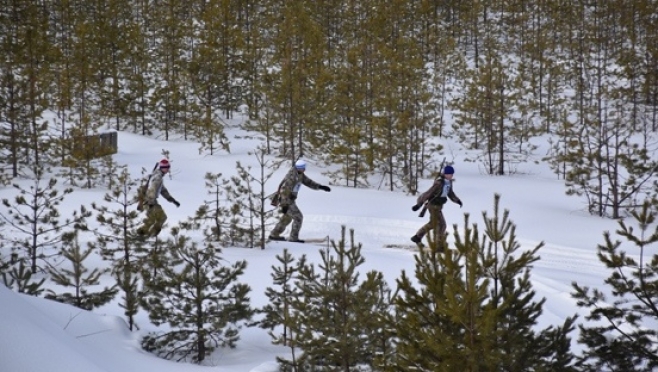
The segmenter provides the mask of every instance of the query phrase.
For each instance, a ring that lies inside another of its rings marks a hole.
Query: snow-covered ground
[[[479,164],[465,161],[466,153],[457,150],[455,160],[455,191],[464,203],[463,209],[451,202],[444,209],[450,232],[453,224],[463,225],[465,213],[469,213],[471,222],[482,226],[482,211],[493,212],[494,193],[501,194],[501,207],[510,210],[510,217],[517,226],[517,235],[523,247],[533,248],[542,241],[546,244],[539,252],[541,259],[533,265],[532,280],[538,298],[547,298],[539,326],[559,325],[565,317],[578,313],[575,302],[570,296],[572,282],[601,288],[607,273],[596,257],[596,246],[603,242],[603,232],[616,230],[616,221],[591,216],[586,213],[583,200],[565,195],[565,186],[544,164],[522,163],[515,175],[499,177],[488,176],[479,171]],[[44,299],[17,294],[0,285],[0,371],[139,372],[155,370],[162,372],[200,371],[210,368],[163,360],[141,350],[139,344],[139,336],[154,329],[143,310],[136,315],[141,331],[129,333],[123,319],[123,311],[115,302],[90,312]],[[330,193],[302,188],[297,202],[305,217],[300,238],[339,238],[342,225],[355,230],[356,241],[363,244],[362,253],[366,260],[362,270],[380,270],[393,287],[402,270],[412,273],[414,269],[414,252],[402,249],[386,248],[386,244],[410,244],[409,238],[426,220],[410,210],[416,198],[403,193],[371,189],[356,189],[333,185]],[[257,167],[256,157],[247,153],[258,146],[258,140],[232,140],[231,154],[199,155],[197,144],[181,141],[162,141],[123,132],[119,135],[119,151],[115,158],[119,163],[128,165],[133,177],[139,176],[141,168],[151,168],[161,157],[162,149],[169,151],[172,162],[172,179],[165,179],[170,193],[182,204],[179,209],[163,200],[163,205],[169,217],[167,226],[173,226],[191,216],[202,202],[205,194],[204,175],[208,172],[221,173],[226,177],[234,174],[236,161]],[[206,361],[212,370],[238,372],[277,372],[276,355],[287,356],[288,349],[272,345],[266,331],[259,328],[244,328],[235,349],[220,349]],[[272,285],[270,274],[272,265],[277,265],[276,256],[286,248],[296,257],[306,254],[309,260],[319,260],[321,247],[311,244],[293,244],[285,242],[271,242],[265,249],[225,248],[222,257],[230,262],[246,259],[248,266],[240,280],[253,288],[250,297],[255,308],[266,304],[265,288]],[[61,207],[63,215],[82,204],[101,203],[106,190],[77,190],[66,198]],[[330,184],[321,166],[308,158],[307,175],[319,183]],[[269,192],[274,192],[287,169],[278,170],[268,185]],[[0,199],[11,199],[16,191],[9,187],[0,190]],[[423,181],[421,188],[426,189],[432,183],[429,179]]]

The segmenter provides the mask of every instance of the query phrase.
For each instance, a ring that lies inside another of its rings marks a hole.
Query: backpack
[[[270,204],[275,207],[278,207],[280,203],[281,199],[280,192],[282,186],[285,179],[285,177],[284,176],[284,180],[281,181],[276,192],[272,195]]]
[[[417,199],[417,204],[419,204],[423,202],[431,202],[439,196],[441,191],[437,186],[436,182],[442,178],[442,174],[439,174],[429,189],[419,195]]]
[[[157,168],[159,163],[156,163],[156,164],[151,173],[148,177],[145,182],[143,180],[142,183],[138,188],[137,191],[137,207],[136,207],[138,211],[142,211],[144,206],[144,204],[146,201],[146,194],[149,186],[153,171]]]
[[[439,194],[431,195],[439,191],[436,187],[436,182],[443,177],[442,171],[446,162],[445,156],[439,167],[439,172],[436,177],[431,187],[427,190],[419,195],[417,199],[417,204],[421,204],[421,201],[427,202],[431,202],[431,201],[439,196]]]
[[[279,185],[276,192],[271,195],[271,200],[270,205],[276,207],[280,206],[279,205],[281,200],[280,191],[283,184],[287,175],[286,175]],[[300,154],[297,160],[298,162],[304,154]],[[294,164],[297,162],[293,163]]]
[[[280,196],[278,192],[278,191],[272,195],[270,205],[276,207],[278,207],[280,203]]]

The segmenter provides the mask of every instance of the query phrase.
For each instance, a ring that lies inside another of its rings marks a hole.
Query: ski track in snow
[[[403,248],[383,247],[390,244],[411,245],[410,237],[425,222],[365,216],[323,215],[306,215],[300,236],[306,236],[310,238],[320,238],[328,235],[331,240],[337,241],[340,237],[340,230],[343,225],[347,228],[346,238],[349,239],[349,229],[355,229],[355,242],[369,242],[363,246],[364,255],[370,250],[385,250],[393,252],[399,252],[405,255],[413,255],[417,252]],[[534,285],[546,293],[553,293],[559,301],[572,301],[569,294],[572,290],[571,283],[575,278],[582,278],[590,275],[598,281],[607,276],[607,270],[597,257],[595,247],[590,250],[546,243],[538,252],[540,259],[532,264],[531,279]],[[519,238],[517,239],[522,248],[531,249],[535,248],[541,242]],[[559,303],[555,307],[559,311]]]
[[[360,243],[359,237],[368,237],[362,241],[382,243],[380,246],[364,246],[364,249],[382,248],[387,244],[400,244],[404,245],[411,244],[410,238],[424,222],[422,221],[417,222],[405,220],[383,218],[334,215],[310,215],[305,217],[303,226],[300,235],[312,238],[320,238],[328,235],[331,240],[338,240],[340,236],[340,228],[344,225],[348,230],[348,238],[350,229],[355,229],[355,241]],[[534,263],[533,267],[548,269],[553,269],[566,272],[601,274],[606,272],[605,266],[597,259],[595,247],[590,252],[580,248],[574,248],[546,243],[538,252],[540,260]],[[541,242],[517,238],[522,248],[533,249]]]
[[[359,216],[329,215],[305,215],[304,222],[300,235],[314,238],[328,236],[334,240],[338,240],[340,237],[341,226],[346,226],[346,237],[349,238],[349,229],[355,230],[355,240],[358,244],[361,240],[383,244],[402,243],[410,243],[409,237],[424,223],[403,220],[373,217]],[[367,239],[359,239],[363,236],[367,236]],[[374,248],[364,246],[364,249]]]
[[[594,248],[589,252],[582,249],[549,244],[545,244],[539,251],[540,260],[532,265],[538,268],[549,269],[566,273],[572,272],[578,274],[577,276],[584,274],[594,274],[598,277],[605,277],[610,272],[605,267],[598,259],[596,250]],[[522,247],[534,247],[539,243],[520,240]]]

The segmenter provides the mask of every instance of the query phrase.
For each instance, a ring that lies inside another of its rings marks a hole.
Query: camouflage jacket
[[[173,202],[174,198],[170,194],[164,185],[163,177],[164,175],[160,169],[155,169],[151,176],[145,198],[145,204],[151,205],[157,204],[157,199],[160,194],[168,201]]]
[[[281,206],[289,206],[296,199],[300,188],[302,184],[314,190],[319,189],[320,184],[312,180],[302,172],[299,172],[293,167],[286,175],[279,187],[278,192]]]
[[[460,203],[460,200],[454,192],[454,180],[447,181],[443,176],[439,176],[434,182],[432,186],[426,191],[419,196],[417,200],[417,205],[421,205],[427,202],[436,205],[442,205],[446,202],[448,198],[452,201],[456,203]],[[444,186],[446,186],[448,190],[444,190]],[[448,181],[448,184],[445,182]]]

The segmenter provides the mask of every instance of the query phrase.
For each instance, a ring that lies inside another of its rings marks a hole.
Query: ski
[[[323,244],[328,242],[329,238],[327,237],[323,237],[325,238],[308,238],[300,239],[300,241],[296,241],[292,242],[285,239],[268,239],[268,242],[282,242],[295,243],[308,244],[306,243],[315,244]]]
[[[386,244],[382,247],[387,248],[396,249],[400,249],[418,252],[422,249],[427,252],[429,252],[430,248],[426,245],[418,246],[420,245],[412,244]]]
[[[385,244],[384,247],[385,248],[401,249],[415,251],[419,251],[420,247],[418,245],[414,244]]]
[[[329,241],[329,238],[327,237],[323,237],[325,238],[317,238],[301,239],[305,242],[303,243],[325,243]]]

